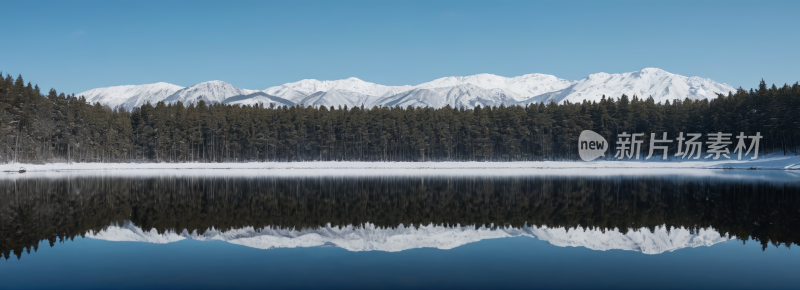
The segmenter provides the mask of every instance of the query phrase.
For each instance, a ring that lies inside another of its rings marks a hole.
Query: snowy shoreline
[[[773,156],[750,161],[696,161],[672,162],[600,161],[592,162],[570,161],[514,162],[263,162],[241,163],[96,163],[0,164],[0,179],[59,178],[86,177],[139,177],[143,178],[160,177],[215,177],[238,178],[287,177],[293,178],[316,177],[473,177],[534,177],[549,176],[572,177],[656,177],[660,178],[674,176],[707,177],[753,181],[795,182],[800,179],[800,156]],[[24,168],[27,172],[19,173],[20,168]]]
[[[424,169],[429,170],[466,169],[618,169],[750,169],[773,170],[800,170],[800,156],[777,156],[762,158],[755,160],[713,160],[691,161],[595,161],[591,162],[573,161],[534,161],[512,162],[348,162],[344,161],[278,162],[218,163],[88,163],[60,163],[30,164],[14,163],[0,164],[0,171],[7,172],[17,172],[21,167],[30,172],[48,171],[131,170],[169,169],[178,170],[221,170],[225,169],[274,170],[297,169],[328,169],[333,170],[356,169]]]

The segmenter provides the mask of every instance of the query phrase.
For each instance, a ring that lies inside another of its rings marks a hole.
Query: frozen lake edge
[[[23,164],[16,163],[0,164],[0,178],[8,178],[12,179],[45,177],[54,178],[88,176],[141,177],[175,176],[181,177],[294,177],[337,176],[470,176],[474,177],[493,176],[630,176],[643,176],[660,177],[664,176],[723,177],[740,179],[757,180],[764,178],[770,181],[774,179],[792,181],[800,180],[800,156],[785,156],[779,155],[744,161],[722,160],[669,162],[659,161],[596,161],[592,162],[570,161],[498,162],[260,162],[238,163],[69,163]],[[19,168],[24,168],[27,172],[19,173]]]
[[[12,163],[0,164],[0,171],[9,172],[16,172],[21,168],[25,168],[28,172],[43,171],[86,170],[123,170],[178,169],[200,170],[209,169],[264,169],[269,170],[292,169],[597,169],[601,168],[618,169],[743,169],[800,170],[800,156],[786,156],[778,155],[754,160],[705,160],[701,159],[696,161],[594,161],[590,162],[576,161],[529,161],[507,162],[358,162],[336,161],[284,162],[242,162],[220,163],[200,163],[196,162],[176,163],[163,162],[159,163],[57,163],[35,164]]]

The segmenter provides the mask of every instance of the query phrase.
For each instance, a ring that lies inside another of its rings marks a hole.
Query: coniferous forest
[[[606,96],[599,102],[537,104],[476,108],[354,107],[246,106],[198,103],[194,104],[147,104],[132,111],[87,103],[84,97],[59,93],[52,88],[45,93],[37,86],[6,74],[0,81],[0,161],[27,163],[62,162],[224,162],[269,161],[497,161],[573,160],[578,158],[577,141],[582,130],[592,130],[602,135],[611,143],[607,158],[613,157],[617,133],[645,133],[642,153],[648,150],[650,133],[667,132],[671,140],[681,133],[729,133],[762,134],[761,151],[797,155],[800,144],[800,84],[768,87],[762,79],[757,89],[739,90],[734,94],[720,95],[714,100],[678,100],[656,104],[652,98],[640,96]],[[670,153],[677,152],[677,142],[672,143]]]

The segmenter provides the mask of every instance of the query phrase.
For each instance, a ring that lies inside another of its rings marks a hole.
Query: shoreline
[[[747,170],[751,169],[766,170],[800,170],[800,156],[772,156],[754,160],[713,160],[691,161],[594,161],[590,162],[576,161],[533,161],[499,162],[373,162],[349,161],[270,162],[194,163],[134,163],[54,163],[36,164],[14,163],[0,164],[0,172],[17,172],[22,168],[29,172],[86,171],[100,170],[104,171],[127,170],[237,170],[285,170],[294,169],[347,170],[351,169],[372,170],[393,170],[397,169],[410,170],[465,170],[510,169],[533,170],[558,169],[690,169]]]
[[[735,180],[751,182],[769,182],[796,183],[800,178],[800,156],[781,156],[749,161],[632,162],[628,161],[599,161],[593,162],[571,161],[519,162],[262,162],[240,163],[100,163],[0,164],[0,179],[15,180],[33,179],[94,178],[288,178],[358,178],[363,177],[376,178],[454,178],[514,178],[523,177],[650,178],[705,178]],[[25,173],[18,172],[21,167],[26,169]]]

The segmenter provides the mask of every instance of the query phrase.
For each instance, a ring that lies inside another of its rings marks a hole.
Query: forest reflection
[[[7,260],[12,254],[20,258],[23,251],[36,251],[40,241],[48,240],[52,248],[57,242],[100,231],[112,224],[130,222],[143,229],[155,229],[159,232],[188,230],[202,233],[208,229],[261,228],[265,227],[298,229],[369,224],[380,227],[435,225],[468,225],[510,227],[538,226],[628,230],[663,226],[695,230],[710,227],[741,240],[758,240],[764,249],[770,244],[775,246],[797,244],[800,239],[800,186],[790,183],[748,182],[702,178],[506,177],[385,177],[262,177],[258,178],[198,177],[127,178],[117,177],[46,178],[36,179],[0,180],[0,249]]]

